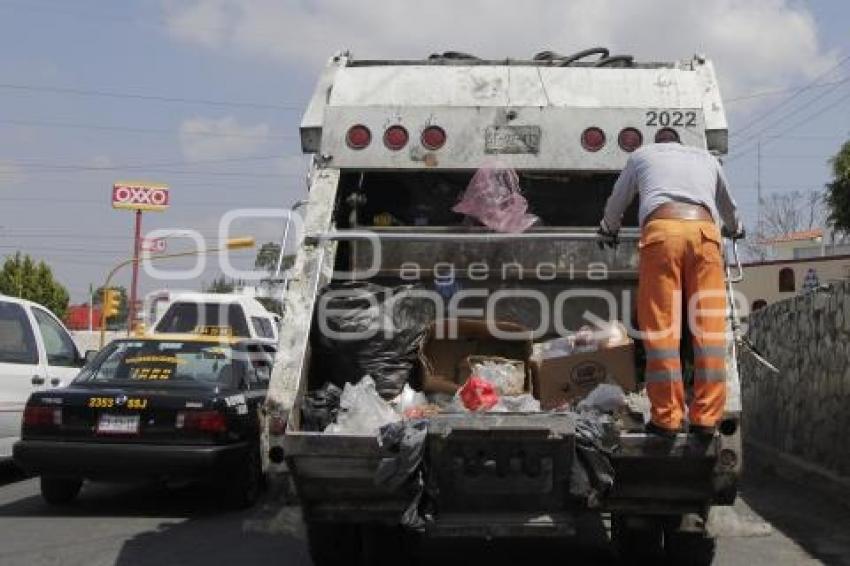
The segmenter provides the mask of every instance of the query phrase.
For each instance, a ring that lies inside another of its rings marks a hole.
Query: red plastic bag
[[[464,406],[471,411],[486,411],[498,404],[500,399],[493,384],[477,376],[471,376],[459,390],[459,395]]]
[[[493,230],[506,233],[517,233],[525,231],[539,219],[535,216],[527,213],[528,205],[527,201],[521,194],[518,176],[515,170],[503,167],[497,164],[479,168],[471,180],[460,201],[453,207],[452,211],[472,217]]]

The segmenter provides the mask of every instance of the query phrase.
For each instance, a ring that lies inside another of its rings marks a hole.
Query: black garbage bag
[[[330,286],[323,291],[316,310],[317,321],[314,325],[314,343],[322,377],[341,387],[347,382],[355,383],[369,374],[375,382],[378,393],[385,399],[396,397],[412,377],[417,366],[418,353],[434,314],[433,301],[416,293],[421,288],[410,285],[387,287],[367,282],[351,282]]]
[[[586,410],[576,415],[575,455],[571,471],[570,492],[572,496],[580,500],[590,508],[598,507],[602,500],[612,490],[615,479],[610,457],[617,446],[617,436],[612,418],[608,415],[596,411]]]
[[[302,405],[302,429],[311,432],[321,432],[330,424],[336,421],[339,409],[342,390],[332,383],[325,383],[322,388],[308,392],[305,396]]]
[[[428,432],[428,421],[424,419],[413,421],[389,423],[380,429],[379,438],[379,443],[391,453],[392,457],[384,458],[380,461],[374,478],[377,485],[382,485],[394,490],[410,479],[421,464]]]
[[[410,483],[411,499],[400,518],[400,523],[403,527],[417,531],[423,531],[431,515],[428,510],[430,499],[426,493],[424,456],[427,442],[429,421],[424,418],[411,421],[389,423],[379,430],[379,443],[390,455],[380,461],[374,477],[375,484],[380,485],[392,490],[397,490],[406,483]]]

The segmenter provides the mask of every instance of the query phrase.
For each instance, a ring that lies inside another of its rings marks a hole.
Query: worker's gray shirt
[[[605,207],[603,225],[611,233],[619,230],[624,212],[638,193],[640,198],[639,219],[641,227],[649,215],[659,206],[669,202],[683,202],[704,205],[710,212],[716,223],[725,225],[730,231],[737,232],[741,226],[736,205],[729,192],[727,182],[721,166],[717,159],[704,149],[686,146],[676,143],[663,143],[644,146],[633,153],[629,158],[617,181]]]

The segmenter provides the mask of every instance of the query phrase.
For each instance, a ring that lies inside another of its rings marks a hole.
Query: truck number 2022
[[[689,111],[685,112],[677,111],[648,111],[646,114],[646,126],[657,126],[666,127],[670,126],[679,127],[695,127],[697,115],[695,111]]]

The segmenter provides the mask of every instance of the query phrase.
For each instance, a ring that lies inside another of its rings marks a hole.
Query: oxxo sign
[[[128,182],[118,182],[113,185],[112,196],[112,207],[118,209],[125,209],[151,211],[161,211],[167,209],[169,205],[169,188],[164,185],[147,184]]]

